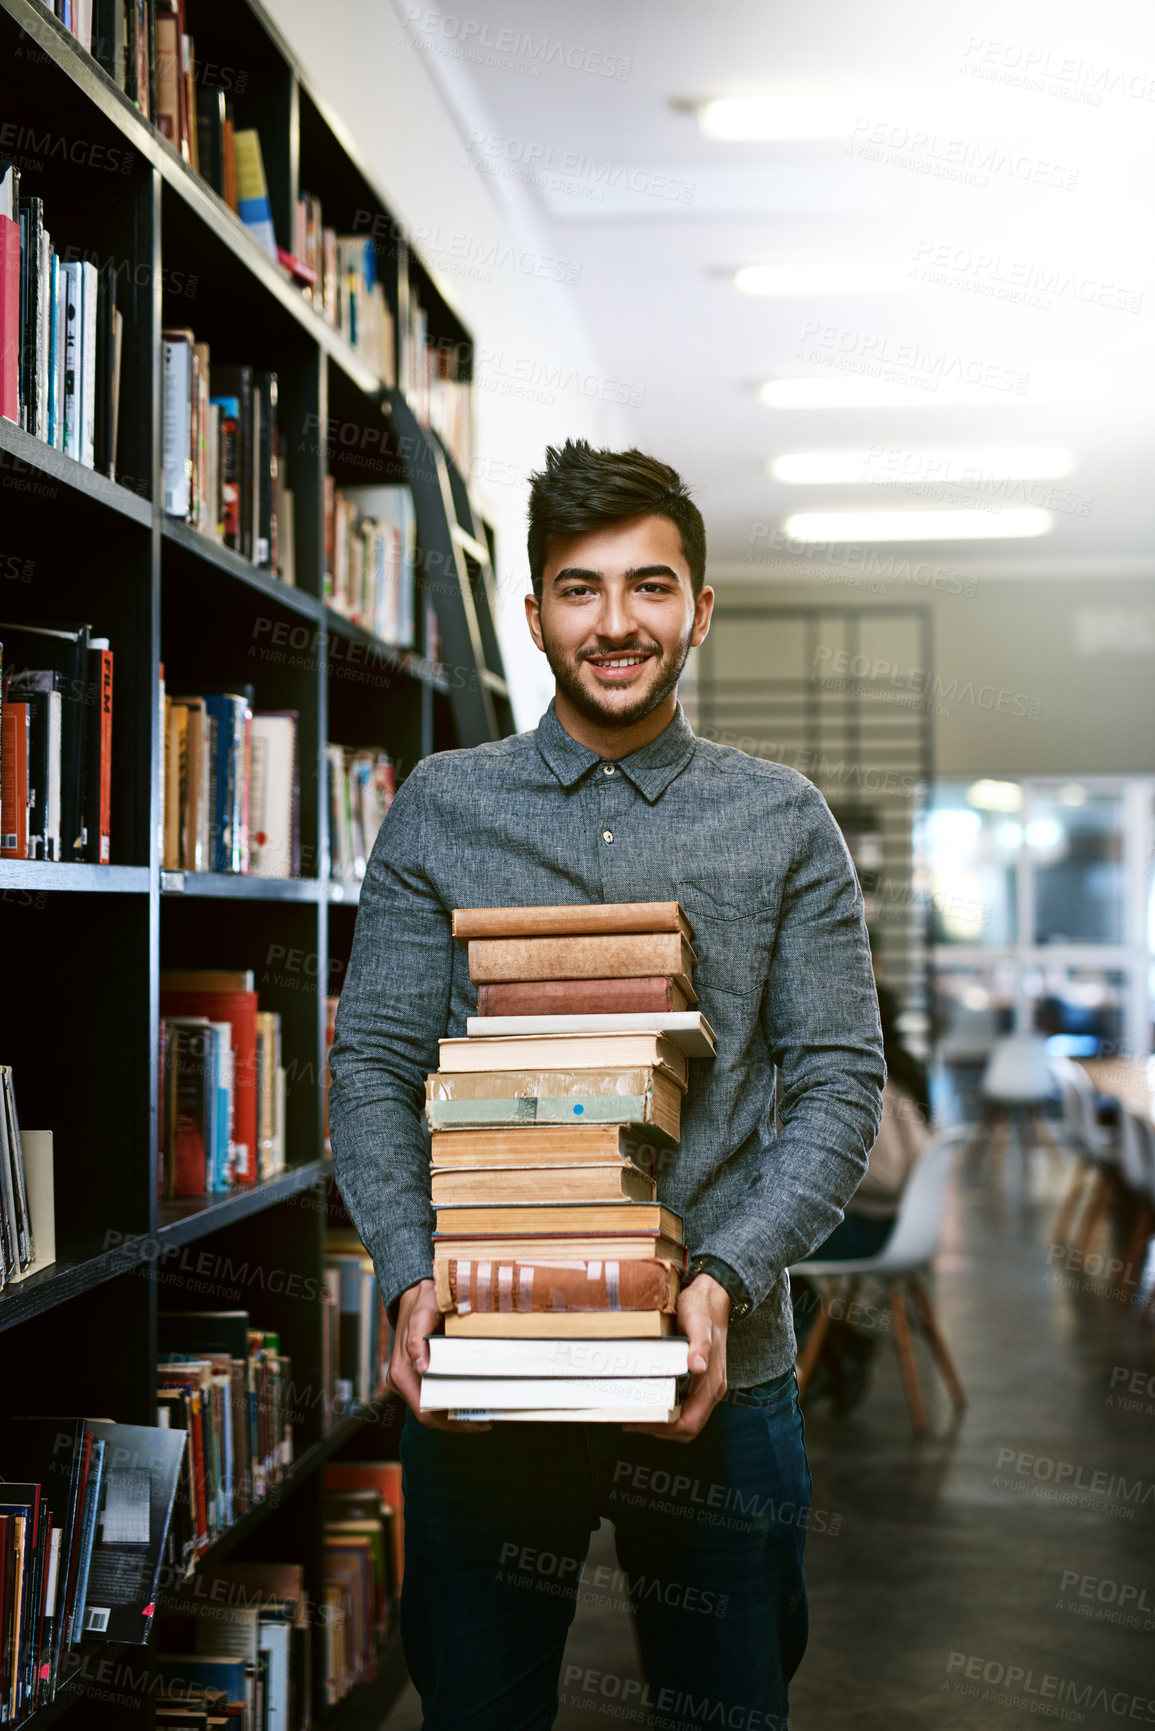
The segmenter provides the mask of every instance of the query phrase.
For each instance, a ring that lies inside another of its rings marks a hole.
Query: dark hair
[[[530,475],[528,553],[533,591],[540,600],[550,539],[589,532],[605,526],[652,514],[669,518],[678,529],[684,555],[689,566],[694,598],[699,594],[705,578],[706,542],[704,520],[675,469],[636,449],[619,452],[592,449],[587,439],[567,440],[562,448],[547,447],[545,469]]]

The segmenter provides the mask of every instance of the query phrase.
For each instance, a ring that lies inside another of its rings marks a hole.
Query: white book
[[[520,1422],[563,1422],[586,1423],[592,1422],[621,1423],[641,1422],[656,1424],[672,1423],[681,1417],[682,1408],[680,1404],[667,1409],[646,1409],[642,1414],[635,1408],[582,1408],[570,1410],[545,1409],[519,1410],[488,1408],[451,1409],[447,1415],[450,1419],[463,1421]]]
[[[674,1375],[645,1378],[514,1377],[438,1376],[427,1373],[421,1379],[420,1410],[431,1411],[484,1407],[506,1410],[560,1410],[580,1408],[613,1408],[644,1417],[658,1409],[668,1409],[677,1403],[677,1383]]]
[[[290,878],[293,874],[298,803],[297,718],[293,713],[255,712],[251,729],[250,831],[250,874],[270,878]]]
[[[93,0],[73,0],[73,32],[82,47],[91,53]]]
[[[80,348],[81,383],[79,416],[80,446],[79,460],[86,467],[95,468],[96,368],[98,293],[99,277],[95,264],[81,261],[80,306],[81,327]]]
[[[459,1377],[608,1378],[665,1378],[688,1373],[688,1340],[679,1336],[638,1339],[467,1338],[435,1335],[428,1338],[429,1374]]]
[[[163,452],[162,471],[163,501],[166,514],[187,520],[191,503],[192,454],[191,445],[192,344],[184,334],[168,333],[163,338]]]
[[[78,260],[60,264],[60,275],[66,285],[64,295],[64,320],[65,368],[63,401],[64,429],[63,452],[79,461],[81,446],[78,414],[81,382],[80,369],[80,343],[81,265]]]
[[[266,1688],[266,1717],[267,1731],[291,1731],[290,1711],[291,1639],[291,1625],[282,1618],[275,1618],[262,1615],[259,1627],[259,1648],[268,1652],[268,1678]]]
[[[54,1194],[53,1132],[49,1130],[21,1130],[20,1137],[28,1210],[35,1255],[29,1267],[11,1274],[10,1279],[14,1284],[56,1261]]]
[[[630,1013],[468,1017],[467,1023],[468,1038],[515,1037],[538,1035],[663,1033],[689,1056],[716,1056],[716,1033],[700,1011],[642,1012]]]

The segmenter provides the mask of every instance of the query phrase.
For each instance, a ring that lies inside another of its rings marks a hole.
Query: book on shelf
[[[285,510],[285,481],[278,424],[279,387],[277,373],[213,362],[209,344],[197,340],[192,329],[170,329],[162,333],[163,451],[163,505],[166,514],[180,520],[259,567],[280,575],[282,563],[281,521]]]
[[[41,196],[21,193],[24,172],[14,163],[0,162],[0,413],[42,441],[92,469],[115,475],[123,316],[116,305],[116,270],[78,256],[75,248],[54,249]]]
[[[232,973],[208,970],[160,970],[160,1015],[166,1026],[171,1018],[203,1018],[206,1023],[226,1023],[231,1031],[233,1089],[231,1113],[232,1175],[239,1185],[256,1183],[258,1176],[259,1095],[258,1000],[250,972]],[[173,1159],[174,1149],[162,1165]]]
[[[185,1441],[158,1428],[71,1417],[11,1417],[0,1420],[0,1571],[6,1587],[5,1638],[0,1654],[0,1685],[10,1721],[18,1721],[53,1700],[70,1656],[84,1639],[142,1644],[148,1641],[184,1453]]]
[[[0,749],[4,754],[0,767],[7,790],[0,787],[0,850],[4,857],[111,863],[113,652],[107,639],[93,637],[91,625],[51,627],[0,623],[0,657],[3,667]]]
[[[234,133],[237,193],[237,213],[262,248],[275,261],[278,252],[259,133],[255,128],[239,128]]]
[[[326,748],[330,819],[330,877],[337,881],[360,881],[364,876],[368,860],[382,822],[396,792],[396,770],[387,753],[373,749],[356,749],[330,743]]]
[[[235,692],[165,696],[163,865],[166,870],[207,871],[286,878],[300,875],[298,712],[254,710],[251,688]]]
[[[312,1640],[311,1611],[302,1562],[229,1562],[202,1565],[195,1580],[165,1595],[157,1610],[157,1645],[171,1665],[160,1699],[159,1724],[177,1724],[188,1700],[175,1668],[181,1655],[243,1657],[260,1673],[262,1648],[266,1654],[266,1711],[258,1704],[251,1731],[264,1731],[264,1726],[307,1731],[312,1723]],[[190,1685],[199,1699],[202,1684]]]
[[[410,280],[407,322],[402,324],[400,335],[400,385],[420,422],[436,432],[463,472],[468,473],[472,462],[472,388],[468,378],[462,378],[462,345],[455,340],[440,341],[430,333],[428,314],[416,284]]]
[[[383,1508],[390,1511],[388,1533],[390,1553],[389,1586],[390,1596],[395,1598],[401,1590],[404,1568],[404,1501],[400,1460],[339,1460],[328,1462],[323,1470],[323,1488],[326,1501],[350,1494],[359,1496],[372,1495],[378,1497]]]
[[[445,1333],[431,1339],[431,1365],[422,1379],[422,1409],[516,1423],[560,1419],[668,1421],[678,1415],[685,1385],[686,1344],[673,1330],[680,1276],[689,1261],[680,1216],[661,1201],[657,1148],[678,1143],[682,1094],[691,1086],[690,1059],[714,1056],[714,1032],[692,1004],[692,928],[676,903],[454,910],[451,929],[468,950],[471,978],[481,988],[542,989],[531,1012],[467,1018],[467,1037],[439,1041],[439,1071],[427,1078],[435,1287]],[[633,980],[653,1008],[622,1011],[617,983]],[[589,981],[602,996],[590,1004]]]
[[[382,1393],[393,1339],[370,1257],[355,1233],[331,1233],[325,1241],[324,1270],[336,1313],[330,1312],[330,1327],[334,1329],[329,1353],[330,1373],[326,1386],[331,1392],[329,1407],[336,1415],[368,1404]]]
[[[406,484],[372,485],[338,488],[330,476],[325,478],[323,543],[325,558],[324,594],[327,605],[392,646],[405,649],[415,647],[416,613],[416,512],[411,490]]]
[[[17,1113],[13,1067],[0,1063],[0,1288],[23,1279],[55,1260],[53,1153],[51,1133],[22,1130]]]
[[[188,1432],[189,1468],[177,1504],[169,1561],[178,1579],[187,1576],[210,1545],[282,1481],[293,1460],[292,1365],[281,1351],[279,1333],[253,1328],[248,1311],[161,1312],[158,1318],[157,1421],[169,1429]]]

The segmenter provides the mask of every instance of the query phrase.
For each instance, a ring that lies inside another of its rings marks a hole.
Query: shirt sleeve
[[[861,894],[847,847],[823,797],[811,783],[803,780],[795,808],[791,852],[760,1020],[770,1054],[779,1071],[778,1134],[751,1174],[743,1204],[694,1253],[716,1255],[740,1274],[756,1307],[773,1291],[785,1269],[800,1261],[829,1236],[861,1178],[880,1123],[885,1070],[880,1023]]]
[[[337,1182],[347,1209],[373,1261],[385,1306],[392,1318],[401,1292],[421,1279],[432,1277],[432,1211],[429,1175],[429,1144],[423,1117],[426,1075],[438,1068],[439,1042],[448,1025],[454,946],[449,915],[426,871],[427,803],[430,797],[424,767],[419,764],[399,789],[379,831],[363,880],[349,970],[340,998],[331,1053],[330,1134]]]

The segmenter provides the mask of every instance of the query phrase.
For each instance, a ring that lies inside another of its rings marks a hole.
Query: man
[[[554,673],[557,695],[534,732],[422,760],[396,796],[370,859],[332,1053],[331,1130],[339,1187],[372,1257],[396,1331],[388,1381],[409,1407],[401,1440],[407,1517],[402,1636],[429,1730],[524,1731],[553,1724],[564,1645],[591,1530],[609,1516],[645,1655],[647,1684],[612,1678],[577,1697],[596,1707],[598,1693],[648,1707],[660,1731],[720,1723],[786,1731],[787,1685],[805,1646],[804,1531],[810,1490],[793,1374],[794,1349],[786,1268],[827,1237],[859,1179],[877,1131],[884,1074],[875,993],[858,884],[839,831],[818,791],[797,772],[694,737],[676,696],[688,652],[706,638],[712,608],[702,519],[675,471],[641,452],[607,453],[576,440],[548,453],[530,493],[528,628]],[[680,1419],[671,1425],[458,1425],[417,1412],[426,1336],[437,1330],[423,1080],[438,1065],[438,1037],[462,1034],[476,1003],[465,950],[450,937],[452,907],[677,900],[693,920],[700,1005],[719,1035],[716,1059],[693,1059],[679,1147],[661,1164],[660,1198],[682,1214],[691,1261],[677,1310],[695,1376]]]

